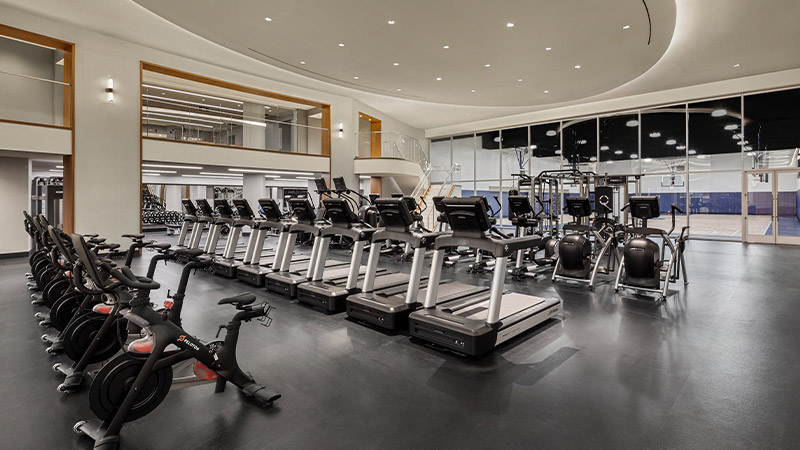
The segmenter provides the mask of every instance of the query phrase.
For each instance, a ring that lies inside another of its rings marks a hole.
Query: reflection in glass
[[[686,207],[686,192],[685,185],[679,186],[673,186],[668,183],[664,183],[663,175],[649,175],[641,177],[641,186],[640,184],[641,195],[652,196],[659,196],[660,217],[648,221],[648,227],[661,229],[667,231],[672,227],[671,206],[673,204],[685,211]],[[686,214],[677,214],[675,228],[672,233],[674,235],[679,235],[683,226],[687,225],[687,218]],[[694,235],[694,229],[691,234]]]
[[[430,143],[430,162],[432,167],[431,178],[432,183],[442,183],[447,175],[447,171],[451,164],[451,138],[444,138],[442,139],[433,139]]]
[[[478,147],[476,150],[476,179],[498,179],[500,172],[500,131],[491,131],[477,134],[477,139]]]
[[[457,136],[453,138],[452,145],[452,164],[459,166],[462,180],[462,193],[466,196],[471,195],[474,191],[475,169],[475,159],[476,137],[470,133],[469,135]]]
[[[560,122],[530,126],[530,147],[532,157],[531,166],[531,175],[534,176],[545,170],[555,170],[560,168],[561,164],[561,149]]]
[[[761,236],[772,236],[774,227],[773,218],[773,206],[772,181],[770,173],[747,173],[747,231],[748,235]]]
[[[777,231],[777,236],[783,236],[800,237],[800,177],[797,172],[777,172],[776,175],[777,180],[778,208],[777,214],[778,218]]]
[[[736,169],[741,170],[741,155],[742,147],[748,144],[741,134],[741,97],[733,97],[724,99],[688,104],[689,120],[689,145],[688,154],[690,171],[695,170],[729,170]]]
[[[744,96],[745,112],[745,139],[748,143],[744,148],[746,156],[745,163],[747,169],[757,168],[797,166],[798,147],[800,148],[800,96],[800,88],[782,91]]]
[[[639,174],[638,147],[639,119],[637,114],[624,114],[626,115],[613,116],[600,118],[600,139],[598,173],[603,174]]]
[[[582,170],[594,170],[594,164],[597,160],[597,127],[598,123],[596,118],[590,118],[586,119],[579,119],[563,122],[563,149],[564,163],[565,167],[581,168],[581,165],[587,165]]]
[[[682,105],[673,107],[641,111],[641,157],[642,173],[657,173],[684,174],[686,170],[686,107]]]

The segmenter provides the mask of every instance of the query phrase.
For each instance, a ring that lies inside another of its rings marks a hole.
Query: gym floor
[[[252,290],[275,306],[273,325],[267,329],[254,322],[243,325],[239,349],[240,365],[259,381],[284,394],[271,409],[263,410],[242,398],[235,388],[215,395],[211,384],[170,393],[155,412],[123,428],[124,449],[341,449],[364,448],[407,449],[505,448],[588,449],[795,449],[800,441],[800,361],[796,343],[800,341],[800,286],[797,281],[797,247],[693,241],[687,245],[688,286],[678,285],[665,304],[613,292],[612,282],[601,283],[593,293],[578,286],[554,285],[546,278],[506,284],[509,290],[563,299],[564,316],[537,328],[480,359],[468,360],[419,345],[403,335],[387,335],[346,320],[344,315],[326,316],[260,290]],[[91,440],[71,433],[74,422],[91,417],[85,393],[66,395],[55,391],[60,380],[50,367],[62,358],[46,356],[25,285],[26,259],[14,259],[0,264],[0,337],[4,346],[1,384],[0,432],[4,449],[91,448]],[[218,298],[250,289],[246,285],[201,272],[191,277],[184,312],[185,329],[207,340],[234,314],[233,308],[215,305]],[[159,266],[155,277],[163,286],[152,298],[162,302],[167,289],[176,288],[181,265]],[[490,275],[470,275],[457,265],[442,276],[488,285]],[[147,252],[132,267],[143,274],[151,253]],[[408,271],[411,265],[390,265]]]

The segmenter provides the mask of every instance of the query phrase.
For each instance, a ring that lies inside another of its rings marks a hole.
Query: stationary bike
[[[257,297],[250,292],[220,300],[217,304],[232,304],[238,311],[226,325],[219,326],[227,331],[224,340],[205,343],[190,335],[166,316],[149,307],[149,291],[161,287],[158,283],[146,277],[137,277],[127,267],[117,268],[93,259],[81,236],[72,234],[73,243],[79,258],[85,263],[77,268],[80,273],[85,269],[89,278],[106,293],[112,293],[120,289],[137,289],[137,313],[127,308],[120,312],[128,321],[140,327],[143,337],[130,343],[125,352],[107,363],[94,378],[89,395],[91,408],[99,420],[80,421],[72,428],[76,433],[88,435],[95,440],[94,449],[118,449],[123,423],[140,418],[156,408],[170,390],[213,382],[217,385],[214,392],[223,392],[227,382],[231,382],[247,396],[256,400],[263,406],[270,406],[281,395],[258,384],[237,365],[236,350],[241,323],[255,319],[268,326],[271,307],[265,303],[255,307],[251,306]],[[174,379],[174,371],[191,360],[192,375]],[[109,272],[115,281],[104,283],[100,270]],[[175,351],[166,349],[175,345]]]

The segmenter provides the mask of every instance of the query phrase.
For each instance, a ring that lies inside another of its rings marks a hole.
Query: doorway
[[[745,171],[742,192],[745,193],[743,200],[743,240],[747,242],[800,245],[800,170],[793,168],[788,169],[758,169]]]

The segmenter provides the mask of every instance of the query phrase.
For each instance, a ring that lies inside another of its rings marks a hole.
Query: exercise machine
[[[445,349],[472,356],[480,355],[490,351],[498,345],[551,318],[561,311],[561,300],[504,291],[504,287],[508,258],[519,250],[527,250],[539,246],[542,238],[537,235],[512,238],[492,237],[489,232],[492,225],[483,197],[449,198],[443,200],[448,221],[453,232],[436,238],[430,276],[423,308],[409,314],[409,328],[411,336]],[[450,302],[437,305],[438,289],[443,263],[444,249],[453,246],[464,246],[487,252],[495,257],[496,263],[489,294],[481,293]]]

